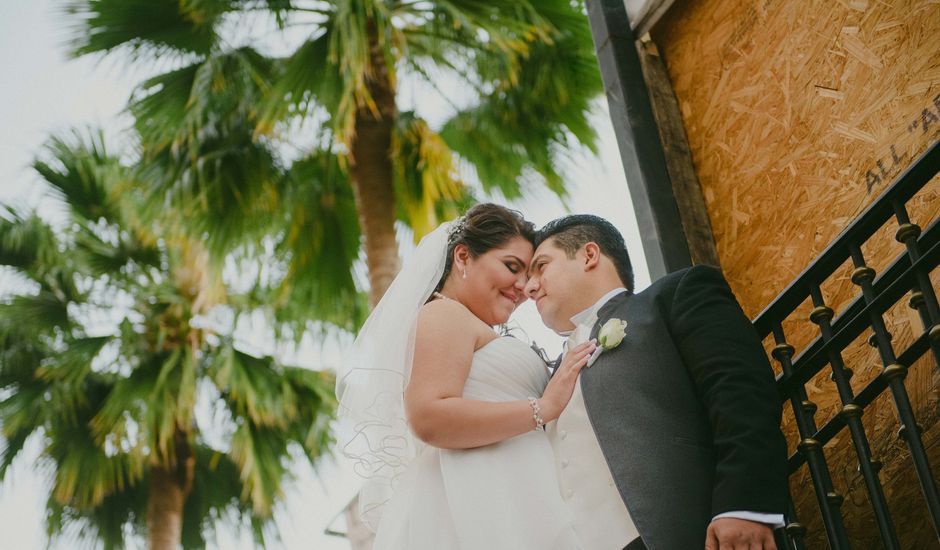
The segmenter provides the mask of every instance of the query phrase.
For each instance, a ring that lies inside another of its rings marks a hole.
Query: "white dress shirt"
[[[558,419],[548,424],[546,430],[554,453],[561,493],[570,506],[574,519],[574,526],[585,547],[598,550],[611,549],[620,550],[639,535],[613,479],[587,414],[580,383],[578,383],[567,406]],[[627,290],[621,287],[611,290],[590,307],[572,317],[575,329],[569,333],[565,348],[569,349],[586,341],[598,319],[597,313],[608,301]],[[730,517],[763,523],[776,527],[784,526],[783,514],[768,514],[743,511],[733,511],[717,515],[714,519]]]

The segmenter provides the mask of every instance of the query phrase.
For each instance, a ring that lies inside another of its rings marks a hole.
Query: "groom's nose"
[[[538,291],[539,286],[538,277],[534,275],[531,275],[525,285],[524,290],[525,294],[530,298],[534,299],[534,293]]]

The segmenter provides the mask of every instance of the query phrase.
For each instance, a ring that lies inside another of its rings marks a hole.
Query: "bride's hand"
[[[580,371],[585,365],[597,346],[593,340],[589,340],[567,351],[564,356],[559,366],[547,385],[539,402],[542,416],[546,423],[558,418],[567,405],[573,393]]]

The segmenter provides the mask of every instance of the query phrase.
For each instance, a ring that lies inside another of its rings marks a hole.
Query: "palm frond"
[[[431,29],[434,36],[444,38],[454,30],[465,30],[470,33],[454,43],[471,43],[466,37],[471,36],[504,52],[523,53],[527,51],[531,41],[547,36],[551,29],[550,24],[540,14],[536,6],[538,2],[503,0],[490,1],[470,0],[445,0],[425,3],[404,4],[398,9],[419,19],[422,28]]]
[[[317,371],[296,367],[284,367],[283,374],[284,379],[298,396],[298,400],[302,405],[286,430],[292,440],[300,445],[311,464],[331,449],[334,441],[330,425],[335,418],[338,404],[335,395],[335,375],[330,371]]]
[[[43,408],[44,401],[50,397],[46,394],[47,387],[44,383],[22,383],[17,386],[15,392],[0,401],[0,413],[3,419],[3,432],[10,435],[22,432],[31,432],[39,428],[47,416]]]
[[[50,383],[81,384],[87,375],[91,373],[92,364],[96,356],[100,353],[104,346],[113,339],[109,336],[70,338],[66,348],[52,357],[40,368],[36,372],[36,376]]]
[[[192,422],[196,393],[195,373],[196,363],[188,349],[180,348],[170,353],[161,366],[151,393],[148,397],[148,405],[144,413],[144,422],[148,443],[152,446],[154,457],[160,464],[174,465],[176,453],[176,433],[179,428],[188,429]]]
[[[48,347],[44,341],[38,339],[34,327],[24,327],[7,323],[0,323],[0,390],[7,389],[14,391],[21,385],[32,383],[36,377],[36,372],[48,354]]]
[[[283,173],[269,142],[254,138],[257,106],[266,80],[267,61],[255,52],[246,48],[156,77],[143,86],[149,91],[131,104],[147,153],[139,175],[141,185],[149,189],[150,200],[145,203],[146,217],[205,242],[213,257],[218,259],[239,244],[262,237],[276,221],[273,215],[282,197],[278,196],[276,184]],[[177,214],[170,220],[160,216],[170,208]]]
[[[282,367],[270,357],[256,357],[237,350],[230,341],[217,356],[209,371],[235,422],[236,428],[231,440],[230,458],[237,467],[243,490],[242,498],[251,505],[253,513],[262,519],[269,517],[275,503],[282,495],[282,484],[291,477],[287,468],[290,446],[295,445],[313,464],[332,444],[329,425],[335,417],[336,401],[332,390],[334,381],[331,374],[293,367]]]
[[[104,397],[89,422],[91,432],[99,443],[106,442],[110,436],[124,441],[132,435],[129,429],[133,426],[138,447],[149,450],[149,459],[152,463],[164,465],[174,464],[177,449],[175,435],[181,427],[187,430],[192,425],[196,394],[196,361],[187,350],[180,348],[167,353],[153,356],[133,370],[130,375],[117,381]]]
[[[11,267],[26,274],[35,277],[50,270],[57,262],[58,252],[56,238],[50,226],[34,213],[27,214],[11,209],[1,209],[0,214],[0,265]]]
[[[71,137],[53,137],[44,148],[50,160],[35,160],[33,167],[61,198],[74,219],[78,221],[96,222],[103,219],[110,223],[116,223],[119,209],[114,200],[113,191],[116,180],[119,176],[119,166],[116,158],[109,155],[105,147],[103,134],[91,132],[86,136],[76,131]]]
[[[154,243],[140,239],[135,232],[118,230],[113,232],[109,239],[102,238],[102,234],[87,226],[80,226],[75,235],[75,247],[88,274],[98,276],[109,275],[115,277],[135,275],[141,269],[132,269],[132,264],[138,268],[151,267],[159,267],[162,257],[159,247]]]
[[[29,429],[10,430],[4,429],[3,437],[0,440],[0,481],[4,481],[6,475],[14,461],[25,446],[26,442],[33,433],[33,431]]]
[[[342,72],[330,52],[333,29],[327,24],[319,35],[305,42],[292,54],[281,62],[274,83],[261,108],[257,134],[270,134],[274,129],[276,123],[295,118],[309,118],[321,112],[327,116],[338,111],[345,89]]]
[[[51,187],[69,212],[77,226],[61,246],[53,247],[54,238],[47,236],[44,243],[33,242],[29,244],[48,258],[52,258],[60,265],[68,265],[73,269],[89,268],[92,274],[118,274],[130,261],[142,265],[157,265],[160,260],[155,240],[140,222],[131,205],[136,199],[133,193],[125,193],[129,185],[130,169],[122,164],[118,158],[108,153],[101,131],[81,133],[77,131],[66,137],[54,137],[46,144],[44,158],[35,161],[33,167]],[[41,230],[42,222],[26,220],[21,217],[13,219],[13,225],[19,233],[0,224],[0,242],[10,242],[1,249],[12,251],[18,234],[30,230],[35,234],[52,234],[50,229]],[[66,246],[75,247],[78,254],[66,255],[57,250]]]
[[[215,535],[221,525],[241,525],[252,520],[251,508],[250,504],[241,499],[241,481],[238,468],[228,455],[203,444],[197,444],[194,449],[196,461],[192,490],[187,498],[183,514],[182,537],[182,546],[187,549],[202,549],[206,547],[208,538]],[[253,530],[256,546],[263,548],[267,542],[263,528]],[[266,526],[274,523],[269,520],[262,523]]]
[[[96,441],[102,442],[111,437],[122,439],[130,437],[129,424],[132,423],[145,430],[149,426],[145,423],[148,400],[152,395],[161,358],[157,356],[147,357],[127,376],[116,381],[104,397],[94,416],[88,422]],[[152,448],[152,443],[147,432],[139,434],[140,440]]]
[[[291,474],[284,457],[289,456],[288,447],[289,441],[280,430],[257,426],[249,420],[238,426],[232,435],[230,456],[238,468],[243,490],[242,498],[251,503],[253,514],[263,518],[269,517],[273,511],[274,503],[283,496],[283,483],[289,479]]]
[[[413,229],[415,242],[439,225],[442,221],[456,217],[467,204],[469,196],[468,191],[459,175],[454,156],[448,146],[430,127],[427,122],[411,113],[401,113],[393,137],[392,156],[395,173],[395,190],[400,218]]]
[[[129,104],[129,111],[135,116],[135,126],[145,146],[157,150],[174,145],[190,137],[193,130],[191,124],[187,124],[189,106],[196,74],[202,65],[202,59],[192,63],[152,77],[141,83],[133,92]]]
[[[287,258],[286,274],[273,302],[278,312],[301,315],[303,320],[319,320],[332,323],[342,328],[353,329],[364,319],[367,309],[350,271],[358,257],[360,242],[360,232],[353,193],[337,156],[325,151],[315,151],[303,159],[294,162],[286,176],[281,182],[287,228],[278,241],[276,252],[282,257]]]
[[[126,531],[128,526],[138,533],[145,532],[149,475],[145,473],[140,479],[108,494],[93,506],[79,509],[71,504],[63,504],[51,493],[46,503],[46,529],[50,540],[63,535],[74,535],[67,538],[93,546],[101,545],[104,550],[119,550],[126,547]]]
[[[70,323],[70,317],[68,309],[69,300],[51,290],[44,289],[35,295],[20,295],[12,297],[8,303],[0,304],[0,327],[5,327],[17,322],[30,328],[37,327],[37,332],[43,328],[50,331],[55,328],[67,328]]]
[[[6,397],[0,400],[0,469],[0,482],[4,479],[12,463],[23,449],[28,439],[39,432],[47,416],[46,401],[49,397],[47,384],[35,375],[47,354],[45,347],[36,341],[35,334],[20,329],[19,325],[7,326],[0,324],[0,390]]]
[[[113,388],[113,384],[105,382],[102,378],[88,378],[83,386],[84,398],[80,404],[75,404],[62,414],[51,417],[47,427],[48,442],[45,452],[56,463],[52,493],[58,502],[80,509],[91,508],[101,503],[104,498],[131,485],[142,477],[146,461],[139,454],[122,452],[117,448],[109,450],[108,446],[100,444],[90,426],[91,421]]]
[[[109,456],[92,440],[80,441],[73,435],[68,449],[59,456],[53,490],[54,497],[61,503],[67,503],[79,509],[97,506],[109,495],[121,490],[139,478],[143,470],[143,464],[128,455],[120,454]]]
[[[195,146],[200,140],[216,138],[231,130],[232,121],[254,120],[263,96],[267,93],[276,66],[273,62],[250,47],[243,47],[229,51],[216,53],[187,65],[147,79],[134,91],[129,108],[135,119],[135,125],[147,150],[160,150],[164,148],[189,146],[191,156],[199,150]]]
[[[98,53],[106,53],[118,48],[127,48],[133,53],[143,52],[161,54],[171,53],[208,54],[219,39],[214,28],[224,13],[230,9],[231,2],[227,0],[72,0],[67,4],[66,11],[75,21],[70,42],[71,53],[75,56]]]
[[[298,407],[297,396],[292,389],[283,379],[278,365],[269,357],[258,358],[238,350],[230,343],[217,354],[210,370],[213,381],[236,417],[246,418],[258,426],[284,428],[291,419],[296,416]]]
[[[574,28],[557,30],[549,42],[538,41],[531,44],[531,48],[515,75],[515,81],[506,80],[505,75],[511,72],[509,67],[500,66],[497,57],[478,57],[476,71],[495,91],[481,98],[478,104],[455,114],[442,128],[441,135],[451,148],[475,168],[485,190],[497,188],[508,198],[518,197],[523,188],[521,183],[528,171],[538,173],[549,188],[561,197],[565,194],[560,163],[562,151],[571,151],[580,145],[594,151],[596,136],[588,121],[592,100],[602,90],[594,53],[582,43],[586,21],[573,19]]]

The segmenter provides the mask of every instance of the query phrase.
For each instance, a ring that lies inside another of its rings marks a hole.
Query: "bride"
[[[344,454],[354,460],[357,472],[366,479],[359,496],[361,517],[376,533],[374,550],[571,550],[580,548],[558,488],[551,450],[542,426],[558,417],[570,399],[579,373],[596,345],[591,341],[569,350],[550,382],[545,363],[525,342],[495,332],[493,327],[504,323],[525,298],[523,291],[533,250],[534,226],[517,212],[494,204],[481,204],[426,236],[367,320],[354,343],[351,358],[339,372],[337,386],[341,417],[350,424],[350,435],[340,441]]]

